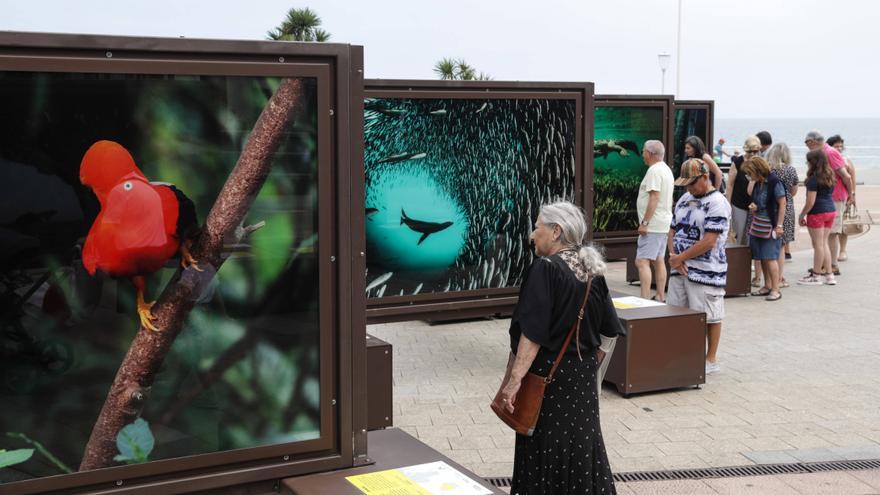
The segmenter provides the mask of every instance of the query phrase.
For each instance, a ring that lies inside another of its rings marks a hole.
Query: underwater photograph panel
[[[593,178],[594,184],[593,228],[596,233],[638,230],[638,221],[636,207],[639,186],[647,168],[641,154],[646,140],[664,140],[664,109],[656,106],[603,106],[597,105],[594,112]]]
[[[366,191],[367,296],[373,298],[496,288],[517,287],[532,259],[529,236],[540,205],[558,199],[575,200],[576,100],[561,99],[498,99],[366,98],[365,103],[365,169]]]
[[[700,138],[706,146],[706,152],[711,155],[714,143],[709,142],[708,127],[708,118],[709,110],[706,108],[675,108],[674,133],[674,153],[673,163],[669,164],[671,167],[675,176],[678,177],[681,165],[685,161],[684,146],[684,142],[687,137],[692,136],[696,136]]]
[[[141,329],[137,298],[139,279],[145,302],[156,300],[179,271],[185,243],[199,232],[261,112],[280,83],[279,78],[118,74],[0,72],[0,94],[4,118],[0,120],[0,419],[0,484],[78,471],[110,386],[137,332],[163,331]],[[140,410],[116,436],[117,450],[106,467],[320,438],[320,380],[319,359],[318,240],[317,79],[302,78],[295,120],[285,130],[269,176],[244,221],[244,229],[225,242],[222,265],[196,301],[182,329],[140,400]]]

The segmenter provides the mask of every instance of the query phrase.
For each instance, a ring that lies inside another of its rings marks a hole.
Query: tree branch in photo
[[[164,290],[152,310],[157,325],[162,331],[152,331],[140,328],[118,370],[85,449],[79,471],[90,470],[115,465],[114,457],[117,453],[116,438],[120,430],[139,415],[157,374],[195,303],[224,262],[223,247],[225,239],[234,238],[249,209],[269,174],[273,157],[283,137],[285,128],[293,119],[302,91],[301,81],[296,79],[284,79],[260,115],[235,167],[226,181],[206,220],[205,224],[191,251],[203,272],[190,269],[182,271]]]

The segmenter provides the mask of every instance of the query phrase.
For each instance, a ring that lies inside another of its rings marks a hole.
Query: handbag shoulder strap
[[[590,295],[593,278],[591,276],[588,280],[584,299],[578,313],[577,318],[573,324],[559,353],[548,375],[545,379],[545,383],[550,383],[570,343],[572,337],[575,333],[579,334],[576,343],[579,357],[580,359],[580,343],[579,332],[581,321],[583,320],[585,307]]]

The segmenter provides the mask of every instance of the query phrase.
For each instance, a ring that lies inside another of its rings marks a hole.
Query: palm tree
[[[491,75],[481,72],[477,73],[475,68],[466,63],[464,59],[443,58],[435,64],[434,71],[442,80],[491,80]]]
[[[321,20],[317,13],[308,8],[297,9],[293,8],[288,11],[287,16],[280,26],[268,32],[267,35],[268,39],[279,41],[305,41],[324,42],[330,39],[330,33],[320,28]]]

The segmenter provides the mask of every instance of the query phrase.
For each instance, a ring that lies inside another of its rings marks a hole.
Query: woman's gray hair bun
[[[606,268],[604,257],[600,251],[593,245],[584,242],[588,232],[587,222],[583,210],[570,202],[562,201],[544,205],[540,208],[539,217],[543,223],[550,225],[558,225],[562,231],[560,241],[566,249],[576,249],[580,260],[586,272],[592,275],[604,275]]]

